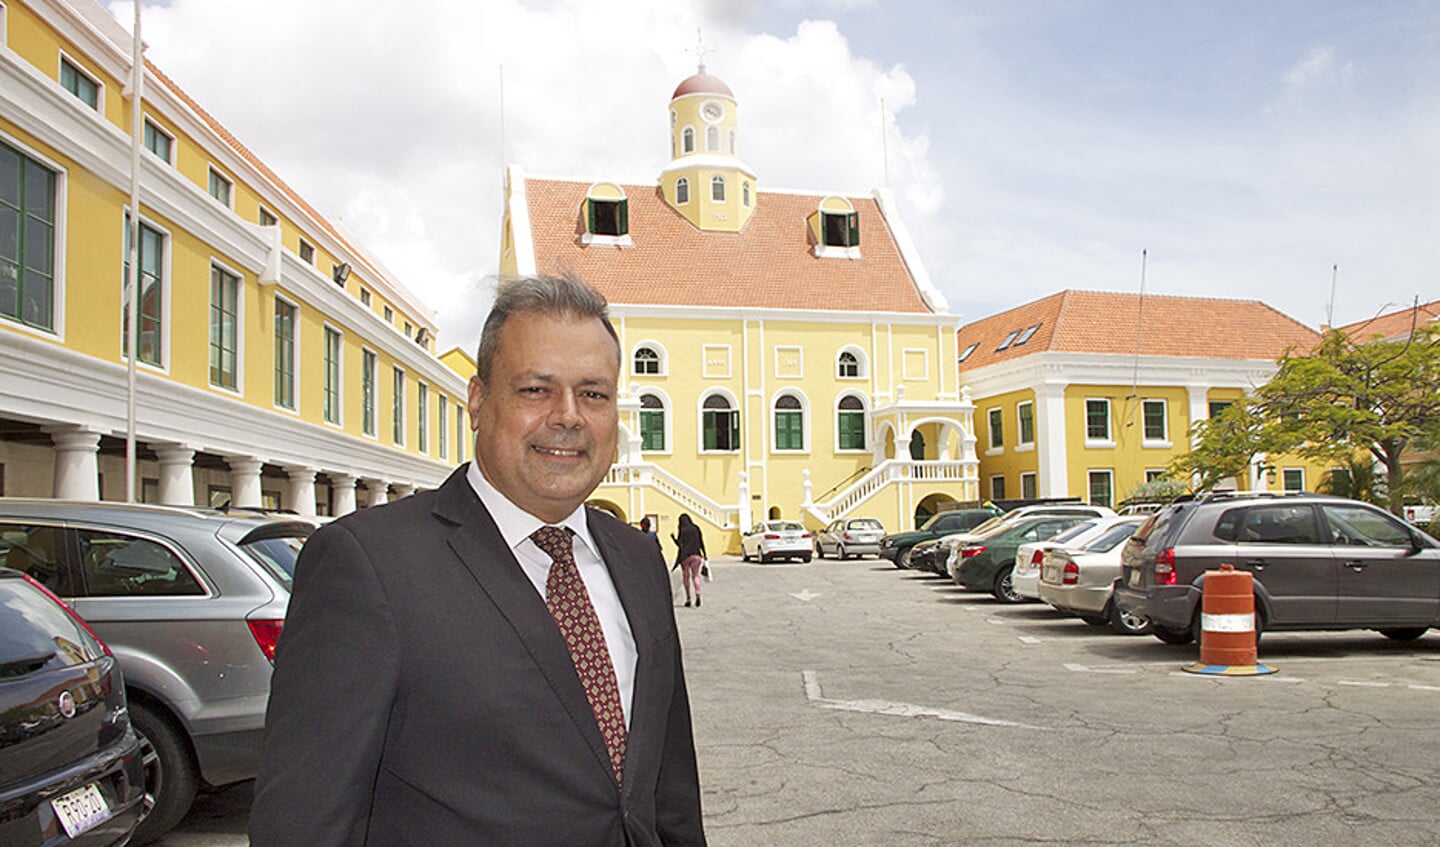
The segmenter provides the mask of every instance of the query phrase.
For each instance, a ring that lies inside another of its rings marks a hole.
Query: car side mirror
[[[1425,544],[1419,532],[1412,529],[1408,531],[1410,543],[1410,555],[1418,554],[1429,546]]]

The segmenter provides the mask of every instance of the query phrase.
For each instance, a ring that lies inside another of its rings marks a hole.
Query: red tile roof
[[[1144,324],[1138,338],[1140,355],[1232,359],[1276,359],[1291,348],[1309,349],[1320,339],[1317,332],[1259,301],[1153,295],[1141,296],[1121,293],[1067,290],[961,327],[958,334],[960,353],[972,344],[978,345],[960,366],[963,371],[1042,352],[1098,353],[1135,356],[1137,349],[1137,326]],[[1026,343],[995,350],[1010,334],[1039,324]]]
[[[1339,327],[1354,342],[1361,343],[1378,338],[1390,339],[1408,335],[1413,328],[1419,328],[1436,321],[1440,321],[1440,300],[1427,303]]]
[[[624,185],[632,247],[580,245],[585,228],[581,210],[590,183],[526,178],[526,191],[538,273],[547,274],[571,273],[592,284],[615,304],[708,306],[876,312],[934,313],[922,297],[874,198],[848,197],[860,217],[862,259],[815,258],[805,218],[816,210],[824,195],[757,192],[755,212],[741,233],[707,232],[697,229],[665,202],[657,185]]]

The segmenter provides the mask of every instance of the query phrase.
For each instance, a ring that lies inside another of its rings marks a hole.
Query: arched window
[[[633,375],[658,375],[663,373],[663,360],[661,354],[655,347],[647,345],[636,347],[633,358]]]
[[[863,402],[855,395],[848,395],[840,399],[837,408],[837,447],[841,450],[865,450],[867,445],[866,430],[866,415]]]
[[[844,351],[839,354],[837,365],[837,375],[842,378],[854,378],[860,376],[859,365],[858,359],[854,353],[849,351]]]
[[[702,449],[716,451],[729,451],[738,450],[740,446],[739,421],[738,412],[733,408],[729,399],[722,394],[712,394],[704,399],[702,406]]]
[[[777,451],[783,450],[798,451],[804,449],[804,414],[801,400],[792,394],[785,394],[776,399],[774,408],[775,436],[774,444]]]
[[[718,127],[710,126],[706,130],[706,148],[707,152],[718,152],[720,148],[720,132]]]
[[[639,416],[642,451],[662,451],[666,449],[665,407],[661,398],[653,393],[645,393],[640,396],[640,411]]]
[[[684,177],[679,177],[675,184],[675,201],[677,205],[689,204],[689,192],[688,179]]]
[[[734,130],[729,131],[729,153],[734,156],[736,152],[736,134]]]
[[[682,153],[693,153],[695,149],[695,140],[694,129],[691,127],[687,127],[682,130],[681,141]]]
[[[724,176],[717,175],[712,178],[711,188],[712,186],[712,200],[716,202],[724,202],[726,198],[726,188]]]
[[[751,204],[751,198],[750,185],[748,181],[742,181],[742,194],[743,204],[747,209]]]

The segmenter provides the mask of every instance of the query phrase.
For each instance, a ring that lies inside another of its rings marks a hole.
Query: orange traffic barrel
[[[1255,629],[1255,612],[1252,573],[1234,570],[1233,565],[1223,563],[1218,571],[1207,571],[1203,585],[1201,609],[1200,662],[1184,667],[1188,672],[1218,675],[1255,675],[1273,673],[1274,669],[1258,663],[1257,636]]]

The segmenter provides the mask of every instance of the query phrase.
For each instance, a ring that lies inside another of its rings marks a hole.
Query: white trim
[[[730,322],[739,321],[799,321],[824,324],[919,326],[934,326],[949,330],[958,329],[959,320],[956,316],[926,312],[847,312],[801,309],[696,306],[692,305],[649,305],[611,304],[610,312],[613,318],[663,318]]]
[[[1029,499],[1025,492],[1025,482],[1028,477],[1031,481],[1031,486],[1033,493],[1032,497],[1039,497],[1038,473],[1034,471],[1023,471],[1019,474],[1020,482],[1020,489],[1019,494],[1022,499]]]
[[[210,382],[209,353],[210,348],[207,335],[206,352],[207,365],[206,372],[207,382],[211,388],[241,397],[245,396],[245,362],[246,358],[245,313],[245,306],[247,283],[244,273],[235,269],[212,254],[209,262],[212,270],[217,268],[236,279],[236,336],[235,341],[236,371],[235,375],[236,383],[234,389]],[[207,308],[207,329],[209,326],[209,316]],[[213,308],[213,300],[208,305]]]
[[[389,442],[392,446],[408,450],[408,412],[407,393],[410,380],[407,372],[401,365],[392,362],[391,374],[392,392],[392,425]],[[400,391],[396,391],[395,378],[397,371],[401,377]],[[399,438],[394,437],[398,428]]]
[[[654,386],[644,386],[636,393],[637,403],[639,398],[647,394],[655,397],[661,404],[660,411],[662,415],[664,446],[661,450],[645,449],[641,440],[640,452],[644,455],[658,456],[663,455],[673,455],[674,449],[673,432],[674,412],[674,406],[667,393],[661,388]],[[642,406],[637,409],[636,430],[637,434],[643,434],[643,428],[640,424],[640,416],[648,412],[652,413],[656,410],[647,410]]]
[[[369,346],[361,343],[361,436],[367,439],[378,441],[379,419],[379,384],[380,358],[378,352]],[[367,352],[374,358],[374,366],[372,376],[372,400],[374,404],[371,417],[374,428],[373,432],[365,432],[364,427],[365,408],[364,381],[366,374],[366,356]]]
[[[804,347],[797,345],[778,345],[773,348],[774,357],[774,379],[793,380],[804,379]],[[782,373],[781,362],[781,352],[794,352],[797,358],[798,375],[787,375]]]
[[[1168,448],[1172,446],[1170,442],[1170,423],[1168,419],[1168,401],[1163,398],[1140,398],[1142,448]],[[1161,407],[1161,416],[1162,432],[1159,438],[1152,438],[1147,431],[1146,406],[1152,403],[1159,403]]]
[[[303,370],[301,366],[301,353],[302,349],[301,338],[303,305],[291,298],[286,296],[279,291],[275,291],[269,305],[271,336],[270,334],[272,363],[271,374],[271,397],[272,407],[283,414],[300,415],[302,394],[301,377]],[[275,386],[274,381],[274,354],[273,347],[277,330],[275,322],[274,306],[276,301],[284,302],[294,308],[292,336],[293,352],[293,370],[292,379],[294,408],[286,407],[274,403]]]
[[[55,215],[52,254],[51,329],[30,326],[19,320],[0,318],[0,325],[7,329],[24,332],[49,341],[65,341],[66,310],[65,284],[68,232],[68,194],[69,172],[64,166],[0,128],[0,141],[53,172],[55,179]]]
[[[864,380],[869,378],[870,372],[867,353],[857,345],[850,344],[842,347],[835,355],[835,379],[840,380]],[[844,375],[840,373],[841,365],[840,359],[845,353],[850,353],[855,359],[857,373],[853,376]]]
[[[1082,401],[1082,424],[1084,428],[1084,443],[1087,448],[1114,448],[1116,444],[1113,439],[1114,432],[1113,405],[1109,397],[1085,397]],[[1106,434],[1102,437],[1091,436],[1089,425],[1089,405],[1093,402],[1103,402],[1105,406],[1105,412]]]
[[[937,313],[946,313],[950,309],[947,300],[933,283],[916,246],[898,214],[898,207],[889,189],[880,188],[873,192],[882,220],[889,230],[903,260],[925,302]]]
[[[682,175],[676,178],[672,186],[672,190],[674,193],[674,204],[678,206],[690,204],[690,187],[688,177]],[[682,182],[684,184],[685,192],[685,199],[681,200],[679,196],[679,190]]]
[[[868,395],[863,391],[856,389],[841,390],[835,397],[832,405],[833,451],[837,454],[845,455],[864,454],[871,452],[875,436],[872,421],[871,406]],[[842,448],[840,444],[840,432],[839,415],[843,413],[861,415],[865,428],[864,446],[857,448]],[[841,410],[840,403],[848,397],[855,397],[861,404],[860,410]]]
[[[1093,504],[1091,479],[1097,476],[1102,476],[1108,479],[1109,503],[1099,504],[1113,507],[1116,495],[1115,488],[1115,473],[1113,469],[1086,469],[1084,502]]]
[[[812,419],[808,397],[801,389],[788,387],[778,390],[771,396],[769,406],[770,453],[782,455],[795,455],[808,454],[811,450],[811,423]],[[778,448],[778,429],[776,425],[776,415],[779,411],[777,404],[782,397],[793,397],[800,403],[802,447],[798,448]]]
[[[430,455],[430,445],[429,440],[430,428],[427,418],[430,406],[429,389],[428,384],[417,378],[416,383],[417,400],[416,405],[417,420],[415,452],[425,457]]]
[[[668,351],[658,340],[644,339],[632,345],[629,358],[629,366],[630,375],[634,377],[659,377],[668,376]],[[636,370],[637,354],[641,348],[650,348],[658,356],[658,373],[642,373]]]
[[[168,160],[161,157],[143,143],[143,126],[142,129],[142,150],[159,161],[172,168],[177,167],[178,151],[178,141],[175,135],[166,130],[161,124],[151,118],[147,113],[144,122],[144,127],[153,127],[157,133],[164,136],[169,140],[170,156]]]
[[[1035,409],[1033,400],[1017,401],[1015,406],[1016,436],[1017,451],[1035,450],[1037,435]],[[1021,410],[1024,406],[1030,408],[1031,415],[1031,440],[1024,441],[1024,428],[1021,415]]]
[[[924,382],[929,381],[929,348],[918,348],[908,347],[901,349],[901,380],[909,382]],[[918,375],[913,374],[910,370],[911,353],[919,353],[922,359],[923,371]]]
[[[733,372],[733,346],[729,344],[704,344],[702,348],[702,379],[730,379]],[[725,352],[725,365],[724,372],[711,371],[710,354],[711,350]]]
[[[1002,473],[1000,474],[993,474],[987,477],[989,492],[988,499],[1008,499],[1008,491],[1004,490],[1006,487],[1006,475]],[[1000,482],[1001,491],[997,493],[995,489],[995,484],[997,480]]]
[[[708,389],[699,394],[696,400],[696,452],[700,455],[737,455],[741,453],[741,447],[733,447],[729,449],[705,449],[704,444],[704,426],[705,400],[711,396],[718,395],[724,397],[730,405],[730,410],[737,418],[742,425],[740,429],[742,448],[746,441],[743,415],[744,410],[735,395],[727,388],[722,385]]]
[[[0,2],[0,46],[8,46],[7,39],[7,10],[5,2]]]
[[[682,154],[669,162],[659,173],[662,180],[670,174],[679,171],[718,169],[728,171],[737,171],[758,183],[756,172],[747,164],[735,156],[697,152],[688,154]]]
[[[987,455],[1003,453],[1004,447],[1004,427],[1003,423],[1004,409],[998,406],[986,409],[985,419],[987,423]],[[999,443],[996,443],[997,430],[996,426],[997,418],[1000,425],[998,429]]]
[[[338,337],[337,352],[337,362],[338,366],[336,400],[337,420],[331,421],[326,419],[324,413],[325,389],[324,382],[328,374],[328,366],[325,360],[328,353],[328,336],[322,329],[322,379],[321,420],[323,425],[344,430],[344,388],[345,384],[344,371],[345,332],[343,327],[337,326],[327,319],[322,323],[324,330],[334,331]]]
[[[137,369],[144,369],[169,375],[171,368],[172,290],[174,285],[172,263],[173,231],[159,225],[142,214],[139,218],[140,222],[162,236],[161,277],[160,363],[156,365],[137,358]],[[119,243],[121,255],[117,266],[121,272],[117,283],[120,287],[122,307],[116,312],[117,328],[117,339],[120,345],[116,359],[123,364],[128,360],[124,331],[125,311],[123,304],[123,291],[126,283],[124,270],[128,257],[125,245],[126,218],[129,209],[128,204],[121,207],[121,238]],[[141,295],[140,275],[137,271],[135,295],[138,301]],[[140,231],[136,228],[136,237],[138,242]],[[209,385],[208,372],[204,384]],[[139,249],[137,244],[136,255],[139,261]]]
[[[67,96],[84,106],[87,110],[91,109],[90,105],[64,87],[61,77],[64,65],[68,64],[97,87],[95,112],[103,120],[106,114],[106,83],[86,67],[84,63],[76,58],[62,47],[58,50],[55,83]]]

